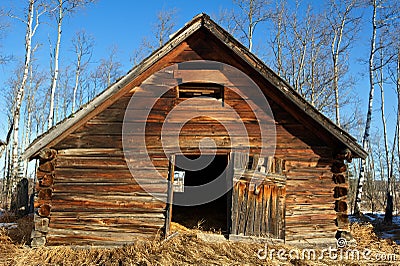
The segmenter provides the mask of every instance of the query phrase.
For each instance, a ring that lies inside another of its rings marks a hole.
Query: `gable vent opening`
[[[209,97],[217,99],[223,99],[223,86],[217,84],[209,83],[185,83],[178,86],[178,97],[181,98],[206,97]]]

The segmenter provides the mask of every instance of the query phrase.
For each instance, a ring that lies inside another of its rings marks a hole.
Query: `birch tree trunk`
[[[76,112],[75,111],[75,107],[77,92],[79,87],[79,83],[81,68],[81,54],[78,54],[77,57],[77,64],[75,72],[75,83],[73,91],[72,108],[72,113]]]
[[[27,11],[26,20],[19,19],[26,24],[25,45],[25,54],[23,74],[21,81],[16,94],[12,120],[13,120],[12,142],[11,161],[11,180],[10,189],[13,189],[14,185],[18,182],[19,177],[18,173],[20,168],[19,144],[20,123],[21,109],[25,88],[29,74],[29,70],[31,62],[32,48],[32,39],[39,25],[39,16],[44,13],[39,13],[35,8],[36,0],[29,0],[28,13]],[[34,21],[35,17],[36,19],[35,24]],[[36,16],[34,15],[36,10]]]
[[[378,85],[380,89],[381,99],[381,118],[382,122],[383,136],[385,156],[384,155],[385,162],[387,183],[386,196],[386,205],[384,221],[387,223],[392,223],[393,203],[393,197],[391,194],[391,186],[392,182],[391,173],[391,167],[389,155],[389,151],[386,122],[385,113],[384,108],[385,110],[384,86],[384,76],[383,72],[384,56],[383,49],[380,49],[380,64],[378,81]],[[380,42],[380,48],[384,47],[383,46],[382,38]],[[384,170],[382,166],[382,171],[384,175]]]
[[[345,13],[343,17],[341,18],[340,25],[338,29],[334,29],[334,34],[333,39],[331,45],[332,60],[333,66],[333,87],[335,98],[335,120],[337,125],[340,126],[340,115],[339,92],[339,65],[338,67],[339,56],[341,45],[345,23],[347,18]]]
[[[6,144],[6,143],[0,140],[0,158],[1,158],[5,150],[7,145]]]
[[[253,19],[254,13],[254,0],[249,0],[249,11],[247,15],[248,17],[249,22],[248,25],[248,30],[247,34],[248,38],[248,45],[249,51],[252,51],[253,43],[253,36],[256,24],[254,24],[254,17]]]
[[[349,48],[352,44],[359,30],[358,25],[361,18],[354,15],[353,11],[357,6],[357,0],[344,0],[339,1],[333,0],[329,4],[329,8],[327,16],[328,26],[327,33],[330,43],[332,66],[332,89],[334,93],[334,97],[335,121],[338,126],[341,126],[340,103],[339,81],[344,74],[345,67],[342,66],[346,64],[345,57],[348,53]]]
[[[55,91],[56,91],[59,72],[59,54],[62,32],[62,24],[64,16],[63,11],[63,0],[59,0],[58,5],[57,27],[57,38],[54,55],[54,62],[50,92],[51,90],[50,97],[50,105],[48,123],[48,128],[50,129],[53,125],[54,116],[55,108]]]
[[[76,110],[77,95],[80,84],[82,71],[84,71],[87,65],[90,61],[94,44],[94,40],[91,36],[86,34],[84,30],[76,33],[76,37],[72,41],[76,57],[75,68],[75,82],[73,90],[72,107],[72,114]]]
[[[9,186],[10,188],[10,178],[11,180],[10,173],[10,147],[9,142],[10,144],[11,135],[13,131],[13,123],[14,122],[9,119],[9,130],[7,134],[5,142],[1,141],[2,153],[0,153],[0,158],[2,154],[5,150],[4,163],[3,177],[2,184],[2,194],[1,196],[2,208],[7,209],[8,209],[8,203],[10,191]]]
[[[154,47],[152,50],[156,48],[162,47],[167,40],[168,40],[168,36],[172,33],[172,31],[175,26],[175,19],[177,11],[176,9],[171,9],[169,10],[162,10],[158,12],[157,17],[157,22],[155,26],[155,36],[157,40],[157,43],[158,47]]]
[[[397,59],[396,78],[396,83],[397,101],[397,144],[397,151],[399,158],[399,162],[400,160],[400,47],[398,47],[397,55]]]
[[[276,32],[273,40],[272,41],[272,50],[275,56],[274,61],[269,63],[274,64],[275,64],[277,73],[280,76],[285,76],[285,68],[284,70],[282,59],[283,61],[282,49],[283,51],[284,33],[285,26],[284,14],[286,7],[284,3],[280,3],[282,4],[276,9],[275,13],[272,17],[273,23],[274,23],[274,27],[273,27]]]
[[[373,103],[375,86],[374,79],[374,58],[376,50],[376,45],[377,23],[376,17],[377,13],[377,0],[371,0],[372,10],[372,17],[371,21],[372,27],[372,33],[370,43],[369,68],[369,82],[370,86],[369,91],[368,105],[366,121],[362,142],[363,149],[367,151],[369,150],[370,132],[370,128],[372,119]],[[360,172],[358,179],[353,212],[356,215],[361,215],[360,210],[361,198],[363,189],[363,185],[365,178],[365,170],[366,164],[365,160],[361,160]]]
[[[30,80],[28,88],[28,93],[26,103],[26,108],[25,120],[26,118],[25,125],[25,129],[23,141],[23,149],[24,149],[29,145],[30,141],[31,132],[32,118],[32,108],[34,103],[34,99],[33,94],[34,94],[33,89],[33,74],[32,63],[29,68],[29,80]],[[27,176],[28,160],[24,160],[23,162],[23,166],[22,168],[24,172],[24,176]],[[33,58],[33,53],[32,56]]]
[[[1,196],[2,208],[4,209],[8,209],[8,200],[10,199],[9,195],[10,189],[9,190],[10,181],[10,177],[9,173],[10,173],[9,169],[10,165],[10,151],[9,146],[6,146],[5,149],[4,165],[3,177],[2,184],[2,198]]]
[[[269,4],[269,0],[234,0],[234,4],[235,4],[240,8],[241,12],[237,17],[233,13],[232,19],[234,20],[237,27],[243,34],[248,43],[248,48],[251,52],[253,48],[253,39],[255,30],[258,24],[265,21],[271,17],[267,8]]]
[[[395,76],[396,80],[397,103],[397,121],[395,139],[397,142],[397,153],[399,157],[399,163],[400,161],[400,46],[398,47],[397,48],[397,60]],[[393,194],[395,198],[395,203],[397,203],[396,188],[394,183],[393,190]],[[392,163],[392,173],[393,171],[394,152],[395,148],[393,146]],[[393,145],[395,146],[395,142]],[[394,177],[394,181],[396,181],[395,179]],[[397,206],[397,204],[394,205]]]

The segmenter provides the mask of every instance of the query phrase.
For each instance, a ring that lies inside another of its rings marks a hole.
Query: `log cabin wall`
[[[333,162],[333,149],[329,147],[303,125],[298,122],[280,107],[273,105],[272,109],[277,123],[277,143],[275,157],[285,159],[286,191],[285,241],[304,241],[311,242],[316,239],[333,239],[337,229],[335,222],[336,215],[334,203],[333,190],[335,185],[332,179],[331,167]]]
[[[40,237],[45,237],[48,245],[72,244],[79,245],[113,245],[133,242],[138,237],[152,237],[161,232],[164,225],[166,204],[145,193],[131,175],[122,151],[122,123],[127,105],[133,92],[129,92],[99,114],[88,121],[51,148],[57,151],[51,200],[51,213],[49,219],[48,233]],[[337,229],[334,194],[335,184],[332,180],[332,166],[334,145],[321,138],[321,134],[312,130],[286,111],[285,102],[280,102],[273,93],[270,85],[221,43],[204,30],[199,30],[184,42],[173,52],[153,65],[150,71],[156,71],[174,63],[200,59],[220,61],[235,66],[250,76],[266,94],[276,120],[276,158],[287,161],[284,173],[287,178],[286,187],[285,240],[305,240],[315,238],[333,238]],[[164,117],[180,102],[176,88],[171,90],[161,98],[153,109],[147,121],[146,130],[146,144],[153,163],[164,178],[168,177],[168,161],[162,147],[160,132]],[[180,140],[181,150],[186,153],[198,153],[198,143],[204,136],[214,139],[220,154],[227,154],[233,150],[228,134],[218,121],[205,117],[192,120],[182,128]],[[259,152],[260,140],[256,117],[249,112],[246,102],[227,87],[224,91],[224,101],[235,109],[242,118],[250,135],[251,154]],[[167,196],[167,186],[161,183],[153,186],[162,198]],[[146,98],[142,100],[143,106],[134,106],[139,110],[146,107]],[[141,167],[141,161],[128,163]],[[142,179],[152,179],[144,173]]]

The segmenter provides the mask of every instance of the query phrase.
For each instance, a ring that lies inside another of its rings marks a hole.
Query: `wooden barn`
[[[154,239],[156,235],[167,236],[173,232],[173,224],[219,231],[229,239],[254,238],[273,239],[294,243],[331,243],[349,229],[347,214],[348,181],[345,162],[355,158],[365,158],[367,154],[351,136],[315,109],[289,85],[205,14],[197,16],[171,37],[169,41],[80,110],[39,137],[29,146],[24,155],[28,160],[38,159],[34,227],[32,234],[32,245],[117,245],[131,243],[142,237]],[[209,192],[219,196],[205,202],[181,204],[195,197],[200,198]],[[210,161],[203,169],[185,168],[185,164],[189,164],[199,158]],[[215,183],[216,189],[208,186],[207,193],[192,193],[190,188]]]

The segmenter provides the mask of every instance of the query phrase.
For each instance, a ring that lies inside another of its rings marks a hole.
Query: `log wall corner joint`
[[[44,246],[46,243],[46,237],[48,233],[49,229],[50,218],[51,210],[51,204],[56,163],[57,151],[53,149],[45,148],[38,153],[36,159],[39,159],[39,166],[36,173],[37,177],[37,181],[35,185],[35,191],[36,189],[34,206],[35,208],[34,219],[34,223],[32,232],[31,236],[32,240],[31,245],[33,247]]]

